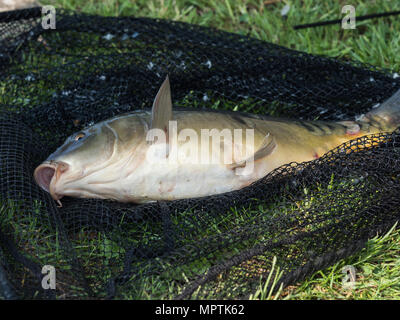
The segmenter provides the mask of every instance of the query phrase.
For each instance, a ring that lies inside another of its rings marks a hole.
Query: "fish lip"
[[[50,162],[51,161],[46,161],[38,166],[35,170],[34,173],[34,178],[36,182],[41,188],[47,192],[50,192],[49,189],[50,184],[55,172],[56,168],[57,167]],[[52,170],[53,172],[50,179],[49,179],[51,171]],[[48,169],[47,173],[46,173],[42,170],[45,170]]]
[[[60,175],[68,169],[69,165],[64,162],[49,161],[45,161],[36,168],[34,172],[34,178],[37,184],[44,190],[49,193],[54,200],[60,200],[64,195],[57,194],[55,190],[55,184],[59,179]]]

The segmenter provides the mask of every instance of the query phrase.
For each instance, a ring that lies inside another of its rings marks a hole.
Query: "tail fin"
[[[365,115],[365,121],[371,122],[371,124],[379,127],[383,130],[388,131],[393,131],[400,126],[400,89],[389,98],[381,104],[375,109],[372,110]]]

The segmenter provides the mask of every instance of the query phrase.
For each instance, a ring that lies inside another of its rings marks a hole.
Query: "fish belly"
[[[217,164],[211,165],[194,164],[177,166],[169,165],[160,165],[155,168],[148,167],[142,168],[133,176],[122,183],[122,189],[125,190],[125,200],[140,203],[159,200],[170,200],[199,197],[222,193],[236,190],[254,181],[254,177],[244,177],[236,175],[234,171],[222,165]]]
[[[218,129],[220,133],[223,129],[234,130],[254,130],[254,138],[251,145],[247,145],[247,140],[243,137],[240,143],[232,145],[234,149],[246,150],[247,154],[254,154],[263,143],[265,137],[269,135],[275,139],[276,147],[272,153],[251,163],[250,170],[245,175],[238,172],[241,168],[234,168],[221,160],[217,163],[199,163],[171,162],[149,163],[144,161],[132,172],[127,173],[126,178],[121,179],[112,187],[116,191],[118,200],[123,201],[141,203],[160,200],[170,200],[200,197],[223,193],[243,188],[260,179],[276,168],[292,162],[298,163],[317,159],[333,148],[346,141],[353,139],[354,135],[346,133],[346,128],[332,123],[312,122],[279,121],[250,118],[239,115],[235,116],[216,113],[194,112],[184,112],[176,114],[178,132],[184,129],[190,129],[200,137],[203,129]],[[178,150],[183,144],[175,141],[178,145]],[[199,146],[199,151],[205,151]],[[195,145],[201,142],[196,140]],[[361,131],[359,135],[365,134]]]

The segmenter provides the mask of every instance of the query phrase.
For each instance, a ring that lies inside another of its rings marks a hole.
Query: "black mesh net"
[[[222,109],[306,119],[352,119],[388,97],[400,88],[400,80],[389,71],[357,63],[306,54],[243,36],[178,22],[129,17],[109,18],[58,10],[56,30],[42,28],[40,8],[0,13],[0,282],[13,289],[18,297],[72,299],[96,298],[153,299],[248,298],[269,274],[274,257],[283,273],[279,283],[289,285],[360,250],[369,238],[386,231],[399,219],[400,192],[400,132],[363,137],[344,144],[318,160],[309,163],[285,165],[247,188],[230,193],[202,198],[138,205],[108,201],[65,198],[61,209],[33,180],[33,170],[72,133],[85,126],[124,112],[149,107],[162,81],[168,73],[171,79],[174,107]],[[42,289],[42,267],[46,265],[55,266],[57,283],[55,291]]]

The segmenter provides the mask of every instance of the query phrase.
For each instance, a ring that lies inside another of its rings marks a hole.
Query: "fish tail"
[[[372,125],[378,128],[382,131],[393,131],[400,126],[400,89],[385,101],[375,108],[370,111],[365,115],[361,121],[369,122]]]

